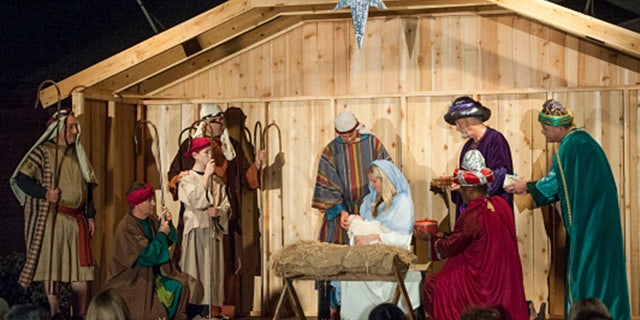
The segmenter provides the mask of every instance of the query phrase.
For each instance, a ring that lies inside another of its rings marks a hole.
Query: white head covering
[[[203,103],[202,105],[201,103],[200,115],[200,119],[204,119],[208,117],[214,117],[224,112],[221,109],[218,104],[214,103]]]
[[[342,111],[337,116],[334,121],[335,127],[335,131],[339,134],[349,133],[355,130],[362,134],[368,134],[371,132],[365,128],[364,124],[360,123],[354,115],[354,114],[348,111]]]
[[[10,186],[20,204],[24,206],[26,195],[17,185],[16,178],[22,165],[26,160],[34,149],[43,143],[58,136],[61,131],[65,128],[65,122],[69,114],[62,114],[58,117],[57,111],[52,117],[53,120],[45,131],[38,140],[30,149],[22,159],[15,170],[10,179]],[[78,132],[75,142],[75,147],[76,155],[78,159],[83,177],[86,182],[98,185],[97,184],[97,179],[93,168],[89,161],[80,139],[81,128],[78,122],[77,127]]]
[[[230,140],[228,130],[225,128],[220,138],[221,142],[221,148],[224,155],[226,159],[230,161],[235,158],[236,154],[232,144]],[[223,114],[223,112],[218,104],[214,103],[202,103],[200,111],[200,115],[201,119],[217,116]],[[192,136],[192,138],[203,137],[204,126],[208,124],[201,122],[198,126],[195,132]]]

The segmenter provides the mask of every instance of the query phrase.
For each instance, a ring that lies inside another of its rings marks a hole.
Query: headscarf
[[[347,134],[357,130],[361,134],[369,134],[370,132],[364,125],[358,121],[354,114],[348,111],[343,111],[338,114],[334,121],[336,133],[341,134]]]
[[[230,139],[229,134],[226,127],[225,129],[219,138],[220,138],[222,152],[228,161],[233,160],[236,156],[235,150]],[[201,107],[200,112],[200,116],[202,120],[213,118],[219,116],[224,116],[224,112],[223,112],[218,104],[214,103],[204,103]],[[205,125],[208,125],[208,122],[201,122],[196,129],[195,133],[192,136],[192,138],[201,137],[205,136],[203,134]]]
[[[382,226],[399,233],[409,234],[412,232],[414,219],[414,207],[408,182],[402,173],[391,161],[385,160],[376,160],[371,163],[381,169],[396,189],[397,194],[393,197],[390,210],[379,210],[380,214],[374,219],[372,215],[371,208],[372,204],[376,202],[377,192],[374,187],[369,184],[369,193],[364,197],[363,202],[360,208],[360,214],[365,220],[376,220],[380,222]],[[408,208],[406,212],[400,212],[399,207]]]
[[[462,186],[471,186],[484,185],[494,181],[494,176],[492,170],[486,167],[484,158],[479,150],[473,149],[465,153],[461,164],[461,168],[456,168],[454,172],[454,183],[460,184]]]
[[[573,125],[574,118],[572,112],[567,109],[558,101],[554,99],[550,99],[545,101],[542,109],[539,113],[539,122],[545,125],[552,126],[562,126]]]
[[[57,111],[48,122],[48,126],[46,130],[24,156],[14,171],[10,179],[10,186],[15,196],[23,207],[26,200],[26,194],[18,187],[16,178],[22,165],[27,159],[34,149],[43,143],[56,137],[66,128],[66,119],[73,113],[68,110],[62,109],[59,116]],[[75,142],[75,150],[84,180],[88,183],[97,185],[97,179],[94,171],[86,155],[86,153],[80,140],[81,128],[78,122],[77,127],[78,133]]]
[[[149,184],[145,183],[143,188],[138,189],[133,191],[126,196],[126,200],[130,206],[132,208],[141,203],[152,197],[154,193],[152,186]]]

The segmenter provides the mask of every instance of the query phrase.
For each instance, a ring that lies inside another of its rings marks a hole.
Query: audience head
[[[130,312],[125,301],[117,291],[113,289],[108,289],[101,292],[93,298],[89,306],[86,317],[87,320],[111,319],[116,320],[127,320],[131,319]]]
[[[377,306],[370,312],[369,316],[369,320],[403,320],[407,319],[405,315],[401,309],[397,305],[390,303],[382,303]]]
[[[48,320],[50,317],[49,311],[37,305],[33,304],[20,304],[18,305],[14,305],[4,316],[4,320]]]
[[[612,317],[607,308],[598,298],[587,298],[585,299],[581,299],[573,303],[567,320],[611,320]]]
[[[466,308],[460,316],[459,320],[496,320],[509,319],[509,317],[503,315],[504,310],[502,308],[492,307],[476,307],[473,306]]]
[[[8,302],[5,299],[1,298],[0,299],[0,319],[4,319],[4,316],[10,309]]]

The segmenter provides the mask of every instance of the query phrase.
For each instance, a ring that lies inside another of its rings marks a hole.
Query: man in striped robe
[[[92,188],[98,183],[92,167],[79,140],[80,126],[72,111],[63,109],[51,116],[47,129],[22,160],[11,177],[10,184],[16,197],[24,208],[25,222],[26,261],[18,282],[24,287],[28,287],[32,281],[43,281],[53,317],[61,312],[58,299],[60,282],[71,283],[71,287],[74,292],[73,298],[74,316],[84,316],[88,302],[87,281],[94,280],[94,260],[91,249],[90,237],[93,235],[95,210],[93,205]]]
[[[351,112],[343,111],[335,119],[335,130],[338,136],[323,149],[319,163],[314,192],[312,206],[323,213],[322,225],[318,239],[323,242],[342,244],[348,244],[346,229],[347,218],[352,214],[357,214],[363,198],[368,192],[366,171],[369,165],[375,160],[380,159],[391,160],[390,156],[380,140],[368,131],[356,118]],[[318,287],[319,295],[318,308],[318,319],[331,319],[331,307],[335,309],[339,304],[335,299],[334,289],[326,282],[319,282]]]

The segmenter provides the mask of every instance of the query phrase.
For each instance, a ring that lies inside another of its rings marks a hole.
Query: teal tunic
[[[631,319],[628,286],[625,268],[625,261],[618,193],[613,174],[605,154],[599,144],[584,129],[573,129],[561,140],[559,150],[554,157],[551,171],[540,180],[528,183],[527,187],[537,206],[548,204],[560,200],[567,235],[566,256],[567,261],[565,295],[565,316],[569,313],[572,304],[579,299],[594,297],[599,298],[609,309],[614,319]]]
[[[150,225],[151,219],[144,220],[139,220],[147,236],[150,240],[148,244],[139,255],[136,264],[145,267],[152,267],[161,265],[169,261],[170,256],[169,245],[169,241],[177,244],[178,236],[173,224],[170,224],[170,233],[167,235],[159,231],[154,237],[152,229]],[[182,284],[176,280],[160,275],[160,279],[166,291],[173,292],[173,298],[168,305],[163,304],[168,313],[169,319],[173,319],[178,307],[180,297],[182,290]]]

